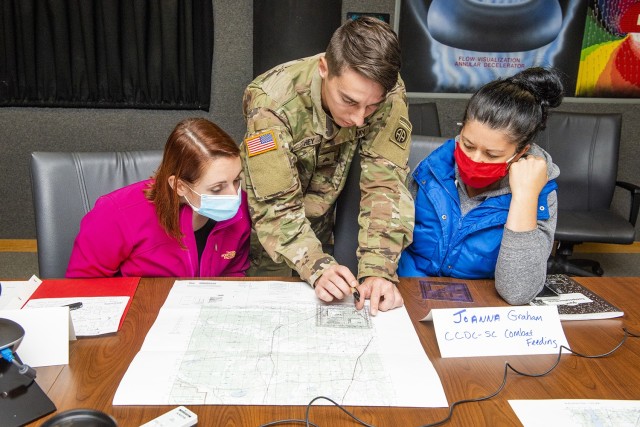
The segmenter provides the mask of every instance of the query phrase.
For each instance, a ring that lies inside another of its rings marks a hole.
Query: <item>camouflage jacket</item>
[[[247,124],[247,134],[241,149],[245,179],[253,225],[261,244],[275,262],[285,262],[299,273],[302,279],[313,285],[328,267],[337,263],[333,257],[323,251],[321,243],[331,243],[335,202],[344,185],[356,149],[360,149],[362,171],[360,185],[362,192],[359,219],[358,279],[374,276],[397,282],[396,268],[401,251],[411,243],[414,221],[413,200],[405,184],[408,172],[407,160],[409,151],[411,126],[408,120],[405,89],[402,80],[388,93],[386,99],[361,127],[338,128],[321,107],[321,78],[317,69],[321,54],[280,65],[258,77],[248,86],[244,94],[243,109]]]

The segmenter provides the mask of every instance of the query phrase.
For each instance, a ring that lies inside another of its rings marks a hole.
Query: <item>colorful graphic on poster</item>
[[[447,92],[472,93],[482,85],[497,78],[506,77],[531,66],[555,67],[565,76],[568,93],[574,93],[588,0],[401,0],[399,32],[403,58],[402,73],[408,92],[419,93]]]
[[[590,0],[587,15],[575,96],[608,97],[640,97],[640,0]]]

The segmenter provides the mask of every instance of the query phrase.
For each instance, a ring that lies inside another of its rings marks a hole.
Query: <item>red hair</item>
[[[178,123],[169,137],[165,145],[162,161],[154,177],[155,181],[145,192],[147,199],[154,203],[159,222],[169,235],[181,241],[183,234],[180,229],[179,219],[180,197],[177,193],[177,179],[191,183],[195,183],[201,176],[210,162],[221,157],[239,157],[240,153],[238,146],[228,134],[215,124],[203,118],[189,118]],[[173,189],[168,183],[171,176],[175,177]]]

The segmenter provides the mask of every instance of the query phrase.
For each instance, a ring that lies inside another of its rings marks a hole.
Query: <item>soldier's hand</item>
[[[384,311],[403,306],[403,299],[395,284],[383,278],[377,277],[367,277],[358,288],[361,296],[360,301],[356,302],[356,309],[361,310],[364,306],[364,302],[366,298],[370,298],[370,314],[375,316],[379,310]]]
[[[351,287],[354,287],[358,285],[358,281],[348,268],[342,265],[332,265],[323,273],[321,277],[316,280],[315,287],[316,296],[323,301],[328,302],[332,301],[335,299],[341,300],[347,295],[351,295]]]

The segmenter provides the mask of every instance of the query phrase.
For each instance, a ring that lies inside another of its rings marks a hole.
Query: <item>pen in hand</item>
[[[80,308],[83,306],[82,302],[74,302],[74,303],[63,305],[63,307],[69,307],[70,310],[75,310]]]
[[[351,292],[353,295],[356,302],[359,302],[360,300],[360,294],[356,287],[351,287]]]

